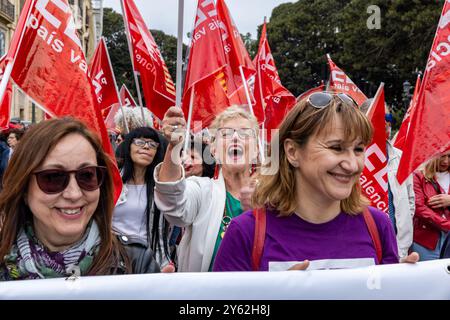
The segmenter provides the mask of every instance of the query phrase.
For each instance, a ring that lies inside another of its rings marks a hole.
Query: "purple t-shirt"
[[[266,234],[263,254],[261,258],[260,271],[267,271],[269,267],[269,262],[314,260],[331,259],[348,259],[371,258],[377,261],[375,248],[362,214],[354,216],[342,212],[331,221],[320,224],[309,223],[294,214],[288,217],[277,217],[277,212],[268,209],[266,216]],[[213,271],[252,271],[252,264],[251,259],[254,236],[255,221],[252,211],[247,211],[232,220],[223,239],[215,260]],[[377,226],[382,246],[383,257],[380,264],[398,263],[398,252],[395,234],[388,216],[384,213],[372,207],[369,207]]]

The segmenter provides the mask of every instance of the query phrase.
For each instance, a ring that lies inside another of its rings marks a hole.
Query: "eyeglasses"
[[[219,128],[217,132],[222,138],[227,139],[231,139],[234,135],[235,131],[238,135],[241,139],[249,139],[247,138],[255,137],[255,131],[251,128],[241,128],[237,129],[231,128]]]
[[[160,144],[152,140],[146,141],[142,139],[136,138],[134,139],[133,140],[133,144],[141,148],[143,148],[147,145],[149,149],[157,149],[159,145]]]
[[[313,93],[308,97],[307,102],[313,107],[318,109],[322,109],[328,107],[331,103],[333,99],[334,96],[337,96],[343,103],[357,107],[358,107],[358,105],[354,99],[350,96],[344,93],[336,93],[320,92],[316,92],[314,93]]]
[[[66,189],[70,181],[70,174],[74,173],[78,186],[85,191],[93,191],[99,188],[103,183],[106,172],[106,167],[100,166],[90,166],[75,170],[70,170],[68,171],[60,169],[49,169],[32,173],[36,176],[36,180],[39,187],[44,193],[51,194],[60,193]]]

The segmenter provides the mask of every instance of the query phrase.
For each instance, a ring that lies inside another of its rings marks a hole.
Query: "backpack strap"
[[[265,235],[266,231],[266,212],[265,208],[258,208],[253,210],[253,214],[255,218],[255,226],[254,239],[252,251],[252,271],[258,271],[259,269],[260,263],[264,248]]]
[[[375,248],[378,261],[378,264],[381,264],[382,258],[382,247],[380,238],[377,226],[373,217],[368,208],[366,206],[363,211],[363,217],[373,242]]]

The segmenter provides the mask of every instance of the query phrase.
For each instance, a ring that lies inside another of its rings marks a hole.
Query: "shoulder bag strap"
[[[254,272],[259,270],[260,263],[264,248],[265,235],[266,231],[266,212],[265,208],[258,208],[253,210],[253,214],[255,218],[255,229],[253,246],[252,251],[252,268]]]
[[[382,247],[380,238],[377,226],[373,217],[368,208],[366,207],[363,211],[363,216],[367,227],[373,242],[375,248],[378,261],[378,264],[381,264],[382,258]]]

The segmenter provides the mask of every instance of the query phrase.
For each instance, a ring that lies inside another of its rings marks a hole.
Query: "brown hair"
[[[346,104],[334,95],[329,106],[321,109],[314,108],[304,99],[298,102],[289,113],[280,126],[278,132],[272,137],[272,151],[274,147],[274,143],[278,143],[279,149],[279,157],[270,161],[279,161],[279,169],[271,175],[261,175],[253,197],[253,203],[255,207],[262,207],[266,205],[278,210],[284,216],[292,214],[296,207],[296,194],[294,190],[298,188],[294,174],[294,168],[289,162],[284,150],[284,142],[288,139],[293,139],[301,148],[306,145],[310,137],[316,134],[324,134],[333,129],[333,122],[338,115],[342,121],[344,128],[344,136],[347,141],[353,141],[359,137],[366,146],[371,140],[373,129],[365,115],[354,106]],[[341,201],[341,210],[350,214],[356,214],[361,212],[363,208],[370,203],[361,193],[359,180],[354,186],[349,197]],[[270,168],[270,162],[264,166]]]
[[[108,169],[104,181],[100,188],[100,197],[98,205],[93,215],[100,231],[101,243],[88,274],[92,275],[105,274],[111,274],[114,267],[119,266],[119,259],[123,259],[129,268],[129,263],[123,248],[112,232],[112,215],[114,207],[114,189],[112,175],[113,160],[104,152],[99,137],[93,133],[81,122],[72,118],[61,118],[41,122],[29,129],[14,152],[3,179],[3,189],[0,195],[0,263],[3,263],[4,256],[9,253],[20,229],[28,219],[32,218],[30,210],[25,203],[24,196],[27,190],[32,173],[38,168],[45,159],[50,151],[56,146],[61,139],[70,134],[76,133],[87,139],[96,152],[98,166],[104,166]]]

